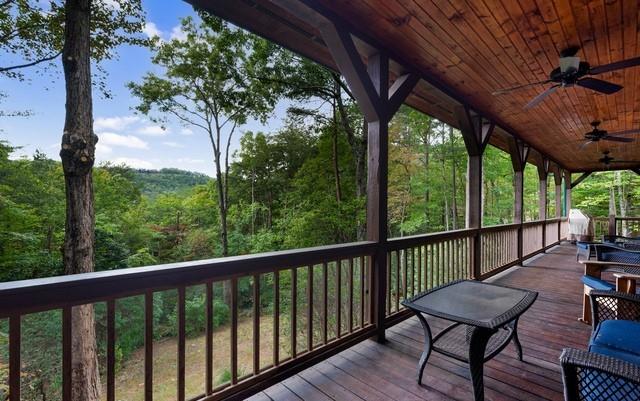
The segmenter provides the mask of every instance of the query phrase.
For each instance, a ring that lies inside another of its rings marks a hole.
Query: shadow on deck
[[[586,348],[591,328],[577,321],[581,313],[582,285],[579,278],[583,269],[575,260],[575,247],[563,244],[526,263],[524,267],[517,267],[492,281],[506,285],[539,291],[539,297],[533,306],[520,319],[518,332],[524,351],[524,362],[518,361],[514,347],[511,343],[500,355],[485,364],[484,371],[486,400],[563,400],[562,383],[558,359],[563,347]],[[422,387],[415,380],[417,362],[423,346],[423,336],[419,321],[413,317],[388,329],[387,333],[388,343],[382,345],[372,340],[367,340],[324,361],[253,396],[252,400],[471,400],[472,396],[468,370],[465,364],[437,354],[432,354],[424,374]],[[437,331],[447,323],[432,317],[429,324]]]

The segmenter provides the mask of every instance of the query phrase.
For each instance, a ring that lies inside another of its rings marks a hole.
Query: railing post
[[[495,127],[494,123],[474,112],[466,106],[459,106],[453,111],[460,129],[468,155],[466,195],[466,227],[477,229],[473,239],[472,250],[472,278],[478,280],[481,276],[482,252],[481,245],[482,241],[481,232],[483,212],[482,207],[482,160],[484,152]]]
[[[617,235],[617,231],[616,222],[617,224],[616,216],[614,215],[609,215],[608,220],[608,235],[614,236]]]
[[[523,206],[524,194],[524,170],[529,154],[530,148],[523,142],[512,137],[509,142],[509,149],[514,175],[514,213],[513,220],[515,224],[519,224],[517,236],[517,252],[518,264],[522,265],[523,259],[523,232],[524,210]]]

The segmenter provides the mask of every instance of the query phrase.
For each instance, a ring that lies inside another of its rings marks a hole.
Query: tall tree
[[[67,0],[65,7],[65,42],[63,50],[63,63],[66,93],[66,109],[64,130],[60,155],[62,160],[65,180],[66,200],[66,218],[63,257],[65,273],[69,274],[90,272],[94,270],[94,258],[95,220],[93,198],[92,168],[94,163],[97,137],[93,132],[90,41],[91,0]],[[72,388],[73,400],[99,400],[100,386],[98,370],[93,305],[83,305],[72,308],[72,348],[73,352],[72,369]]]
[[[153,58],[153,63],[163,67],[166,72],[164,77],[149,72],[140,83],[129,83],[129,87],[134,95],[140,99],[137,110],[149,116],[157,110],[161,115],[155,114],[154,119],[164,121],[170,116],[191,127],[199,129],[208,136],[212,147],[218,194],[218,202],[222,256],[229,255],[227,214],[229,209],[228,188],[229,153],[232,138],[238,127],[245,123],[248,118],[267,119],[278,99],[278,77],[270,80],[257,78],[277,75],[286,62],[283,58],[286,53],[281,51],[273,44],[230,26],[221,19],[201,13],[201,23],[197,24],[192,18],[182,19],[182,29],[187,39],[175,39],[161,44]]]

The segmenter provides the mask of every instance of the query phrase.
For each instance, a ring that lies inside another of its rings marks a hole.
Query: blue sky
[[[166,167],[174,167],[214,175],[211,147],[206,133],[184,127],[174,121],[169,123],[164,130],[141,115],[136,115],[132,109],[138,103],[125,86],[128,81],[139,81],[146,72],[156,69],[150,61],[152,53],[147,49],[126,46],[118,49],[118,59],[102,63],[108,74],[107,83],[113,95],[111,99],[103,99],[98,91],[94,89],[94,129],[99,138],[96,156],[98,162],[124,163],[132,167],[156,169]],[[23,147],[11,157],[31,156],[37,148],[53,159],[59,159],[58,155],[64,120],[64,82],[61,67],[51,74],[38,74],[36,70],[25,70],[27,82],[21,82],[0,76],[0,90],[9,96],[0,106],[8,110],[32,110],[33,116],[25,117],[0,118],[0,139],[8,140],[12,145]],[[146,34],[156,34],[166,40],[179,34],[179,18],[195,14],[190,5],[180,0],[143,0],[143,6],[147,14]],[[281,127],[286,108],[286,104],[279,104],[266,125],[251,120],[233,135],[232,150],[237,149],[241,132],[246,130],[272,132]]]

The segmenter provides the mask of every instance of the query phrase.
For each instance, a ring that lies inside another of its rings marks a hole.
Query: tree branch
[[[60,51],[53,55],[31,62],[19,65],[12,66],[6,67],[0,67],[0,72],[5,72],[17,69],[25,68],[34,66],[44,62],[51,61],[58,57],[62,54],[62,50],[60,50]]]

